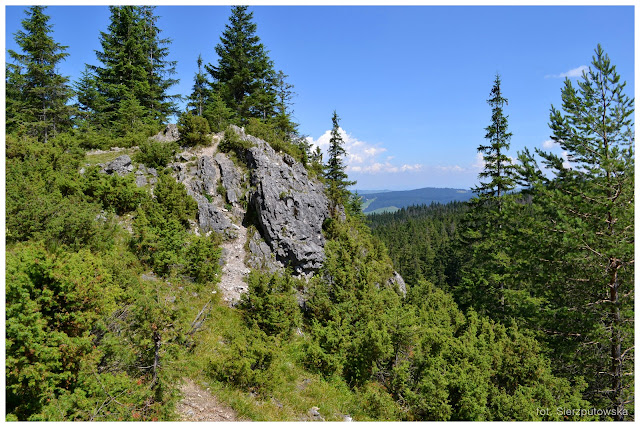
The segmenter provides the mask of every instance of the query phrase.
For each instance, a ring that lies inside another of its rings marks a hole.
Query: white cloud
[[[585,65],[582,65],[576,68],[575,68],[563,73],[546,75],[545,78],[574,78],[581,77],[583,72],[587,70],[588,70],[589,67]]]
[[[484,169],[486,164],[483,154],[479,152],[477,152],[475,162],[471,165],[471,169],[478,172]]]
[[[404,164],[399,166],[391,163],[393,156],[386,156],[384,160],[378,158],[388,150],[386,148],[359,140],[352,135],[347,133],[344,129],[339,128],[338,132],[344,141],[346,172],[363,173],[371,174],[386,173],[415,172],[422,168],[422,164]],[[312,146],[312,150],[319,146],[322,151],[324,159],[326,162],[327,151],[330,145],[331,131],[329,129],[316,140],[307,136],[307,140]]]
[[[550,149],[554,148],[558,146],[556,142],[552,140],[546,140],[542,142],[542,148],[546,149]]]

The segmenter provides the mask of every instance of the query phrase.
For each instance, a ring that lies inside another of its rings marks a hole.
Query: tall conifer
[[[343,158],[347,155],[344,146],[344,142],[340,133],[339,118],[335,110],[332,117],[332,128],[327,163],[325,167],[325,176],[327,183],[329,197],[334,207],[339,205],[343,205],[347,202],[350,192],[346,189],[357,182],[349,181],[348,176],[345,171],[345,167]]]
[[[67,47],[55,42],[51,36],[52,26],[48,23],[50,17],[44,14],[45,6],[33,6],[26,11],[27,18],[22,21],[23,30],[19,30],[14,37],[23,52],[7,51],[15,63],[7,66],[6,88],[7,104],[7,130],[11,131],[22,128],[42,141],[47,142],[49,138],[64,128],[70,126],[72,109],[66,105],[72,93],[67,83],[69,79],[57,73],[57,66],[69,55],[65,51]]]
[[[537,215],[523,227],[525,239],[537,248],[535,252],[521,255],[537,262],[523,260],[519,280],[539,285],[535,290],[546,302],[540,327],[546,331],[561,371],[570,376],[583,375],[589,382],[589,398],[594,404],[609,405],[616,420],[622,420],[633,405],[634,334],[634,100],[624,93],[625,85],[603,49],[598,44],[589,70],[584,72],[576,88],[568,78],[562,90],[562,110],[551,107],[550,119],[551,137],[567,156],[563,157],[536,149],[552,178],[546,178],[529,153],[521,154]]]
[[[192,93],[189,97],[189,101],[188,106],[195,115],[202,116],[204,111],[204,107],[207,97],[206,78],[202,71],[203,62],[201,54],[199,55],[197,60],[198,70],[194,77],[194,83]]]
[[[140,120],[152,120],[156,122],[163,122],[176,111],[175,102],[176,95],[168,95],[166,91],[178,81],[169,77],[175,73],[175,62],[167,60],[169,40],[160,38],[160,30],[156,24],[158,17],[154,15],[154,8],[147,6],[110,6],[111,20],[106,32],[101,32],[100,41],[102,49],[95,54],[102,66],[88,66],[92,74],[86,74],[77,86],[82,89],[78,97],[82,108],[93,109],[97,114],[106,116],[105,122],[111,122],[122,128],[120,120],[129,120],[120,116],[122,102],[130,102],[134,99],[144,113]],[[89,102],[96,100],[96,92],[99,96],[100,102]]]
[[[248,6],[235,6],[218,44],[214,49],[220,58],[217,65],[210,64],[205,67],[212,77],[213,91],[219,93],[222,100],[234,113],[237,120],[243,123],[251,117],[263,119],[270,118],[273,114],[272,110],[275,103],[275,94],[273,88],[273,63],[269,58],[266,50],[256,33],[257,26],[252,20],[254,12],[247,12]]]
[[[503,211],[507,192],[515,188],[514,167],[510,159],[506,154],[512,134],[508,129],[508,116],[504,115],[503,108],[508,102],[502,92],[500,77],[497,73],[488,103],[491,107],[491,124],[485,128],[487,144],[480,145],[477,151],[483,154],[484,169],[478,176],[482,183],[474,189],[476,196],[471,202],[471,209],[465,221],[466,231],[463,235],[463,245],[470,247],[470,256],[460,283],[456,290],[457,296],[462,303],[472,305],[481,312],[505,314],[506,296],[510,291],[507,287],[510,265],[509,254],[505,251],[507,247],[506,232],[507,219]]]

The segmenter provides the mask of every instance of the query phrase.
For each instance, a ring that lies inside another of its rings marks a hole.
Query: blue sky
[[[627,94],[634,95],[634,9],[630,6],[396,6],[251,6],[258,33],[278,69],[284,70],[295,87],[294,114],[302,132],[322,147],[327,144],[333,109],[339,114],[349,156],[347,160],[350,178],[357,180],[359,189],[409,189],[429,186],[467,188],[474,186],[482,166],[477,155],[477,146],[484,142],[484,129],[490,121],[490,107],[486,103],[496,72],[501,74],[503,92],[510,102],[505,109],[513,135],[510,154],[514,157],[521,148],[549,147],[548,118],[551,104],[560,107],[563,75],[575,79],[573,71],[590,64],[595,46],[600,42],[627,83]],[[214,48],[228,20],[230,6],[160,6],[155,10],[165,36],[172,39],[169,59],[176,60],[179,82],[171,92],[188,95],[193,83],[197,57],[200,52],[206,64],[217,60]],[[76,81],[86,63],[97,64],[94,51],[100,48],[98,37],[110,20],[107,6],[49,6],[55,41],[68,46],[69,57],[60,67],[60,72]],[[17,49],[12,35],[20,28],[26,6],[6,6],[6,49]]]

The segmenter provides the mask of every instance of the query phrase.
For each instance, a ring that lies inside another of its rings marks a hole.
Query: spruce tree
[[[165,122],[169,116],[178,112],[175,102],[181,96],[168,94],[168,90],[180,81],[170,77],[176,74],[176,61],[168,61],[170,39],[160,37],[162,30],[156,25],[159,17],[155,15],[155,6],[140,6],[140,13],[143,35],[143,40],[147,54],[147,77],[149,84],[149,97],[140,103],[150,109],[158,121]]]
[[[65,51],[67,47],[55,42],[51,36],[52,27],[49,23],[50,17],[44,14],[45,6],[33,6],[26,11],[27,18],[22,21],[23,30],[16,31],[15,40],[21,49],[22,54],[9,49],[9,55],[16,62],[7,66],[6,86],[7,106],[7,131],[22,129],[46,143],[50,137],[71,125],[72,108],[66,104],[72,94],[67,77],[61,76],[57,71],[58,64],[69,55]]]
[[[253,13],[247,12],[248,6],[235,6],[218,44],[214,49],[219,57],[217,66],[210,64],[205,67],[212,77],[212,91],[219,93],[222,100],[232,110],[237,121],[244,123],[251,117],[263,119],[272,115],[271,109],[275,103],[275,96],[272,83],[274,74],[273,65],[264,47],[256,33],[257,25],[252,21]]]
[[[325,175],[329,197],[335,211],[338,205],[344,205],[347,201],[350,193],[347,189],[347,187],[354,185],[356,181],[348,181],[348,175],[346,174],[343,159],[346,154],[344,147],[344,142],[339,132],[339,118],[335,110],[332,117],[333,128],[331,132],[330,145],[328,151],[328,160],[325,169]]]
[[[168,95],[166,91],[178,81],[169,77],[175,73],[175,62],[167,61],[169,40],[160,38],[153,7],[123,6],[110,6],[111,20],[106,32],[101,32],[100,41],[102,50],[95,53],[102,66],[89,66],[94,76],[85,76],[78,86],[83,88],[79,96],[81,107],[87,109],[94,109],[97,114],[105,116],[105,121],[112,123],[119,127],[126,127],[126,123],[119,123],[130,118],[120,117],[120,103],[134,99],[144,109],[144,115],[138,118],[144,121],[165,122],[168,116],[176,112],[175,95]],[[101,103],[88,102],[93,99],[96,92],[100,95]]]
[[[290,140],[292,135],[296,134],[297,128],[297,124],[292,121],[292,116],[293,112],[291,109],[293,96],[297,95],[293,91],[293,85],[286,81],[288,76],[280,69],[275,76],[275,92],[276,96],[275,113],[273,120],[275,126],[279,133],[281,133],[286,140]]]
[[[488,179],[487,183],[483,182],[473,190],[481,201],[496,204],[499,212],[501,210],[502,196],[515,187],[514,174],[514,167],[506,152],[510,146],[509,142],[513,134],[508,131],[508,117],[503,114],[504,105],[509,103],[502,93],[500,75],[496,74],[494,85],[491,90],[491,97],[486,101],[492,108],[491,124],[485,130],[488,144],[479,146],[477,151],[483,154],[483,159],[485,164],[484,169],[479,175],[480,180]]]
[[[197,60],[198,70],[194,77],[194,83],[192,93],[189,97],[188,107],[192,110],[188,110],[198,116],[203,116],[204,109],[204,105],[207,99],[206,78],[202,71],[203,60],[201,55],[199,55]]]
[[[546,302],[540,328],[546,331],[560,370],[569,376],[584,375],[589,383],[589,398],[594,404],[609,405],[615,412],[613,419],[622,420],[626,409],[632,411],[634,359],[634,147],[633,99],[624,94],[624,85],[604,50],[598,44],[589,70],[584,72],[577,88],[566,78],[562,92],[562,109],[551,108],[550,119],[551,137],[566,154],[566,158],[536,149],[551,176],[547,179],[531,155],[522,154],[523,170],[531,188],[535,217],[523,224],[524,233],[521,237],[536,247],[535,253],[521,255],[534,258],[534,262],[522,261],[520,280],[538,285],[535,290]]]
[[[514,167],[510,159],[506,154],[512,134],[508,129],[508,116],[504,115],[503,109],[508,100],[503,96],[500,77],[498,73],[495,78],[490,97],[487,101],[492,110],[490,125],[485,128],[485,138],[488,143],[478,147],[478,152],[483,153],[484,170],[479,173],[480,185],[473,189],[477,196],[471,202],[471,209],[465,221],[466,231],[463,235],[463,245],[470,247],[470,258],[456,293],[463,305],[472,305],[482,313],[505,313],[506,283],[508,279],[510,262],[506,233],[507,219],[503,209],[507,199],[506,194],[515,187]]]

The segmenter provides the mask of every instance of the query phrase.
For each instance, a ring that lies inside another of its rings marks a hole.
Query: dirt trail
[[[183,393],[183,397],[176,407],[176,411],[181,421],[238,421],[237,415],[232,408],[219,402],[217,398],[208,391],[204,389],[189,379],[185,378],[179,389]]]
[[[221,245],[223,257],[224,265],[222,269],[222,275],[219,287],[223,294],[223,299],[227,302],[232,305],[238,302],[241,294],[247,291],[249,285],[244,281],[250,270],[245,264],[245,244],[247,240],[247,229],[241,224],[239,225],[234,223],[233,227],[237,233],[237,238],[226,241]],[[231,214],[227,212],[225,215],[232,221]]]

